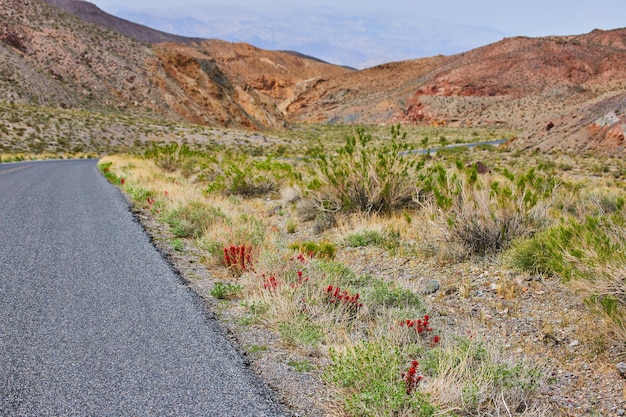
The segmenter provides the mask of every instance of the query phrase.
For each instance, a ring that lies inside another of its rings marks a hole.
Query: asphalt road
[[[140,225],[136,223],[122,194],[98,173],[95,160],[0,164],[0,416],[276,416],[288,415],[271,398],[270,392],[246,367],[243,360],[222,334],[205,308],[156,251]]]

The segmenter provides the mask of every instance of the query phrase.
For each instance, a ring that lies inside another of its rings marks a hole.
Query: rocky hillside
[[[336,121],[370,123],[395,122],[466,126],[504,126],[528,132],[516,143],[548,149],[576,150],[588,147],[587,142],[581,139],[589,131],[594,144],[588,146],[596,150],[613,149],[619,137],[623,138],[623,94],[626,89],[626,28],[612,31],[597,31],[579,36],[538,38],[512,38],[455,56],[430,58],[385,65],[318,83],[289,102],[288,113],[294,120],[329,122]],[[599,119],[616,121],[599,129],[592,126]],[[577,139],[564,144],[563,139],[578,131]],[[604,140],[605,133],[609,133],[611,140]],[[605,118],[609,112],[614,112],[614,117]]]
[[[0,0],[0,101],[71,108],[105,109],[128,114],[153,115],[170,120],[187,121],[197,124],[253,129],[278,128],[290,123],[411,123],[460,126],[501,126],[524,132],[510,145],[551,150],[622,152],[624,139],[626,79],[626,29],[593,32],[578,36],[535,38],[511,38],[458,55],[434,57],[387,64],[361,71],[347,69],[294,53],[263,50],[247,44],[235,44],[217,40],[190,39],[163,33],[107,14],[92,4],[77,0]]]
[[[168,36],[110,16],[90,4],[78,1],[52,0],[48,3],[41,0],[0,0],[0,99],[12,102],[74,108],[109,109],[134,114],[155,114],[168,119],[189,121],[193,123],[254,129],[284,126],[285,120],[277,105],[298,82],[315,77],[345,73],[347,69],[288,53],[263,51],[248,45],[234,45],[219,41],[201,41]],[[96,23],[92,24],[58,8],[54,4]],[[147,43],[165,40],[171,43]]]

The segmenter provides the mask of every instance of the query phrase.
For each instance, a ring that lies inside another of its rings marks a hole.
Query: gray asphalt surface
[[[141,227],[134,219],[122,194],[98,173],[95,160],[83,161],[56,161],[0,165],[0,416],[278,416],[289,415],[270,399],[270,391],[245,367],[244,362],[220,331],[203,306],[156,251]]]

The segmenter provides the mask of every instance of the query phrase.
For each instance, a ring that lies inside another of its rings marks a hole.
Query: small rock
[[[458,288],[454,287],[451,287],[447,289],[446,288],[445,295],[450,295],[455,293],[458,292]]]
[[[436,280],[432,280],[427,283],[424,288],[423,293],[426,294],[431,294],[435,293],[440,290],[440,285],[439,281]]]
[[[575,347],[580,345],[580,342],[577,340],[572,340],[569,345],[571,347]]]
[[[616,365],[616,366],[622,376],[622,377],[626,378],[626,362],[621,362]]]
[[[617,416],[621,417],[625,415],[626,414],[626,410],[623,409],[619,409],[617,412]]]

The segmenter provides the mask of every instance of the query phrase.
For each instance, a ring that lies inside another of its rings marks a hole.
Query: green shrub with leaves
[[[175,171],[180,168],[184,167],[191,157],[203,157],[204,155],[201,151],[193,150],[186,144],[171,143],[164,145],[159,145],[153,144],[152,147],[144,152],[144,157],[148,159],[153,159],[158,166],[166,171],[171,172]]]
[[[325,210],[336,211],[359,211],[369,213],[389,213],[412,205],[415,187],[412,178],[423,166],[424,162],[405,152],[411,149],[408,143],[402,143],[406,136],[397,125],[392,127],[390,142],[377,146],[372,145],[372,137],[362,128],[356,128],[354,134],[345,138],[346,144],[338,150],[338,154],[333,156],[327,155],[323,149],[318,150],[312,161],[315,167],[314,180],[309,183],[309,188],[313,190],[319,206]]]
[[[119,186],[122,185],[122,178],[118,176],[111,170],[112,162],[105,162],[107,163],[102,163],[98,165],[99,170],[100,170],[103,175],[111,184]]]
[[[221,192],[230,195],[236,195],[244,197],[252,197],[264,195],[278,190],[281,185],[294,181],[299,177],[290,164],[278,161],[270,156],[260,160],[242,153],[227,151],[210,160],[204,170],[205,178],[210,182],[205,191],[209,193]]]
[[[278,330],[284,340],[294,346],[303,346],[314,347],[318,345],[323,339],[324,334],[321,326],[315,323],[305,314],[300,314],[294,318],[284,321],[278,325]]]
[[[382,232],[374,230],[362,230],[362,231],[350,234],[346,236],[345,240],[345,244],[352,247],[360,247],[374,245],[381,245],[385,242],[385,238]]]
[[[243,287],[238,284],[216,282],[210,292],[212,296],[218,299],[223,299],[232,298],[238,296],[242,291]]]
[[[565,281],[576,280],[577,286],[586,292],[588,304],[608,318],[618,339],[622,341],[622,351],[626,353],[626,274],[626,218],[623,211],[619,210],[609,215],[589,216],[583,220],[571,219],[563,220],[558,224],[536,234],[530,238],[516,241],[506,255],[512,266],[529,273],[556,276]]]

